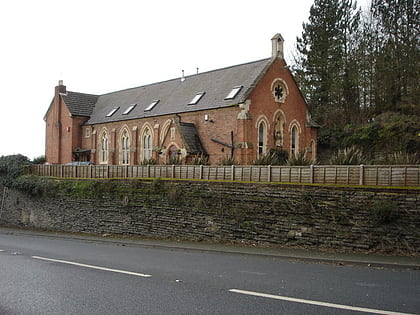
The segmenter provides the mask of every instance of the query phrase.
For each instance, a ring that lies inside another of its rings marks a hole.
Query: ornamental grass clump
[[[366,160],[363,153],[361,149],[355,146],[351,146],[351,147],[340,149],[334,154],[332,156],[329,161],[329,164],[334,165],[358,165],[366,163]]]

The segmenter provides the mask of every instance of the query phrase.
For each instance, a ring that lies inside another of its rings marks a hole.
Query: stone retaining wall
[[[332,187],[221,182],[181,181],[141,180],[123,180],[81,181],[63,180],[51,191],[42,196],[33,196],[14,190],[0,188],[0,201],[4,203],[0,215],[0,223],[4,225],[26,227],[71,232],[122,234],[158,238],[171,238],[208,241],[239,242],[250,244],[269,244],[318,248],[332,248],[342,250],[368,250],[406,254],[420,254],[420,190]]]

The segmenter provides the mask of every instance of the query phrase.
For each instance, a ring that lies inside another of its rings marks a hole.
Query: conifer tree
[[[419,75],[420,43],[420,2],[417,0],[372,0],[371,12],[372,16],[376,21],[379,46],[376,52],[374,87],[375,113],[378,114],[388,111],[396,111],[409,114],[420,114],[419,105],[420,96],[418,79]]]
[[[347,123],[353,112],[359,108],[358,71],[354,58],[352,49],[354,37],[360,18],[360,11],[356,9],[356,3],[351,0],[315,0],[310,10],[309,22],[303,24],[302,38],[297,38],[298,57],[297,62],[297,77],[303,87],[303,91],[307,98],[308,103],[315,120],[322,125],[328,127],[337,127]]]

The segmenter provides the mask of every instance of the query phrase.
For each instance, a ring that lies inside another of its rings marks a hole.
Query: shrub
[[[261,155],[255,159],[252,163],[254,165],[280,165],[280,162],[278,157],[275,153],[269,152],[268,153]]]
[[[168,165],[179,165],[181,164],[181,160],[179,156],[171,156],[173,157],[169,157],[169,158],[166,162],[165,164]]]
[[[43,177],[32,175],[22,175],[15,179],[12,185],[13,188],[29,194],[33,196],[40,196],[48,194],[53,192],[55,187],[54,183],[51,179],[47,177]]]
[[[30,161],[27,157],[20,154],[15,155],[3,156],[0,157],[0,176],[3,177],[3,184],[9,187],[11,187],[16,179],[21,175],[25,174],[25,167],[28,167],[30,165]]]
[[[332,156],[329,161],[329,164],[334,165],[358,165],[366,163],[366,158],[365,158],[361,149],[355,146],[350,147],[342,149],[340,149],[334,154]]]
[[[209,163],[208,158],[209,157],[201,154],[196,156],[192,159],[192,164],[195,165],[208,165]]]
[[[288,157],[288,151],[287,151],[283,149],[270,149],[269,154],[272,154],[276,156],[278,160],[279,165],[283,165],[287,163]]]
[[[420,159],[417,153],[400,152],[402,151],[399,152],[395,152],[389,156],[387,160],[387,164],[420,164]]]
[[[33,159],[32,163],[35,164],[44,164],[46,162],[46,158],[45,155],[40,155],[42,156],[39,156]]]
[[[143,166],[150,165],[156,165],[158,164],[156,159],[151,158],[149,159],[145,159],[139,164]]]
[[[291,166],[303,166],[308,165],[315,164],[314,161],[307,159],[305,155],[305,152],[298,152],[290,157],[287,161],[287,164]]]
[[[376,201],[371,204],[370,209],[372,216],[374,220],[377,224],[389,224],[396,220],[397,218],[397,213],[395,212],[395,208],[397,207],[396,203],[391,201]]]
[[[233,156],[226,156],[222,158],[221,158],[219,162],[219,165],[223,165],[227,166],[228,165],[238,165],[238,163]]]

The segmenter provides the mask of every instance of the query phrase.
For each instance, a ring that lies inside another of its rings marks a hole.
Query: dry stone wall
[[[420,190],[334,187],[194,181],[169,181],[159,180],[118,180],[100,181],[64,180],[42,196],[33,196],[14,190],[0,188],[0,199],[3,205],[0,214],[0,224],[4,225],[73,232],[134,235],[149,238],[169,238],[205,241],[239,242],[250,244],[266,244],[347,250],[367,250],[407,254],[420,254]]]

